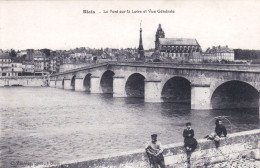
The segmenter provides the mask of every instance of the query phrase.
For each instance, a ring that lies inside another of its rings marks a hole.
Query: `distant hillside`
[[[234,49],[235,59],[236,60],[260,60],[260,50],[255,50],[239,49]]]

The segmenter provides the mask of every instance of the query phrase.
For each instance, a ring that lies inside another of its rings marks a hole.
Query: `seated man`
[[[227,136],[227,132],[226,127],[222,124],[222,120],[218,119],[217,118],[215,125],[216,123],[215,132],[217,135],[217,136],[221,137],[223,135],[225,138]]]
[[[157,140],[157,134],[153,134],[152,136],[151,134],[151,142],[148,143],[145,148],[147,154],[149,159],[150,165],[153,168],[159,168],[160,165],[160,168],[165,168],[164,158],[162,152],[163,154],[163,148],[160,142],[158,141]]]
[[[220,137],[225,137],[227,136],[227,132],[226,127],[222,124],[222,120],[221,119],[217,119],[215,123],[216,127],[215,128],[215,132],[210,135],[206,135],[208,136],[204,137],[210,140],[214,140],[215,141],[215,145],[217,149],[220,145]]]
[[[215,129],[215,133],[216,135],[214,139],[216,148],[218,148],[220,146],[220,142],[218,141],[220,141],[220,137],[223,135],[225,137],[227,136],[227,132],[226,127],[222,124],[222,120],[221,119],[217,119],[215,123],[216,125]]]

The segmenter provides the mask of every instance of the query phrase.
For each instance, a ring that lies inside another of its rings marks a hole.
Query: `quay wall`
[[[0,77],[0,87],[7,86],[45,86],[46,84],[43,78],[44,77],[27,76],[16,76],[14,77]]]
[[[191,168],[200,167],[206,167],[210,164],[215,163],[247,157],[248,158],[256,159],[260,159],[260,129],[256,129],[258,130],[254,130],[229,134],[227,138],[221,138],[220,146],[217,150],[213,141],[202,139],[198,140],[198,146],[196,150],[192,153],[191,160]],[[116,167],[125,168],[142,168],[149,167],[148,160],[146,154],[143,149],[139,149],[134,151],[111,155],[100,158],[84,160],[85,159],[80,159],[72,161],[68,161],[54,166],[47,166],[54,168],[67,168],[65,167],[74,168],[118,168]],[[166,167],[169,168],[183,168],[187,167],[187,159],[186,154],[184,150],[183,143],[176,143],[174,144],[165,145],[164,155]],[[90,150],[85,152],[91,152]]]

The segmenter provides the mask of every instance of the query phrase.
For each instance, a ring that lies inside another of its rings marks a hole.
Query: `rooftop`
[[[199,44],[196,39],[179,38],[159,38],[159,41],[161,45],[192,45],[196,46],[194,45],[199,45]]]
[[[0,53],[0,59],[11,59],[11,56],[10,58],[9,53]]]
[[[206,51],[206,53],[227,53],[234,52],[234,50],[229,48],[227,47],[229,46],[222,46],[218,45],[220,46],[213,46],[212,48],[208,48]]]

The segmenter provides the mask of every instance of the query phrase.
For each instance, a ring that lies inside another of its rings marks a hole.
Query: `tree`
[[[234,49],[235,59],[238,60],[236,59],[241,60],[253,60],[260,59],[260,50],[256,50],[240,49]]]
[[[159,59],[157,58],[152,61],[154,62],[163,62]]]
[[[11,49],[11,51],[9,55],[13,58],[17,56],[17,54],[15,50]]]
[[[44,54],[45,52],[45,54],[48,58],[50,55],[50,49],[43,49],[39,50],[43,52]]]

